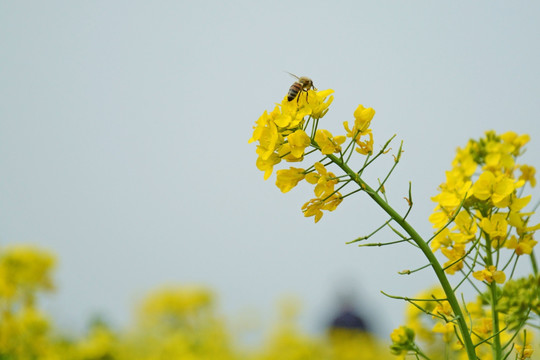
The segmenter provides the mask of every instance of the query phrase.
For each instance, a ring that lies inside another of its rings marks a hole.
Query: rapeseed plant
[[[359,105],[353,113],[354,123],[343,122],[345,135],[335,135],[320,126],[333,100],[333,90],[311,91],[299,93],[297,101],[282,100],[269,115],[266,110],[256,123],[250,143],[257,141],[257,167],[264,172],[264,179],[268,179],[280,161],[299,163],[292,168],[276,170],[276,186],[285,194],[304,180],[314,186],[314,196],[301,207],[305,217],[314,217],[315,223],[321,220],[325,211],[334,211],[345,198],[358,192],[363,192],[390,217],[367,235],[348,242],[368,246],[384,246],[402,243],[413,245],[424,254],[427,264],[417,269],[401,271],[406,276],[431,266],[441,286],[434,292],[414,298],[388,295],[393,298],[404,300],[414,307],[407,325],[396,329],[391,335],[393,353],[403,358],[408,355],[426,359],[508,359],[514,350],[516,359],[531,357],[531,326],[538,328],[538,310],[540,294],[539,275],[533,250],[537,242],[533,237],[540,225],[532,223],[533,210],[524,210],[532,196],[524,194],[525,185],[536,186],[535,167],[518,162],[530,137],[510,132],[498,134],[490,130],[479,140],[470,140],[464,148],[459,148],[450,170],[446,172],[446,181],[440,185],[438,194],[431,199],[437,204],[429,220],[433,224],[434,234],[423,238],[407,220],[413,205],[411,184],[405,198],[409,207],[405,214],[398,213],[388,200],[385,185],[401,158],[403,142],[393,156],[394,164],[375,186],[369,186],[363,176],[373,162],[390,151],[389,145],[395,136],[386,142],[378,152],[374,152],[374,134],[370,127],[375,114],[373,109]],[[363,243],[386,226],[398,236],[398,240],[381,243]],[[458,292],[463,284],[469,284],[477,293],[478,299],[468,304],[458,302]],[[528,257],[532,276],[517,280],[514,276],[519,259]],[[362,156],[364,165],[353,171],[350,160],[355,151],[357,156]],[[449,276],[459,277],[455,285],[451,285]],[[436,255],[439,251],[445,259],[440,262]],[[325,111],[317,112],[314,108],[323,106]]]

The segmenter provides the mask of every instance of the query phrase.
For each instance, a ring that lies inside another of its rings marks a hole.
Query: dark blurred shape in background
[[[351,330],[355,330],[363,332],[371,332],[371,329],[368,323],[362,314],[361,310],[358,308],[356,298],[351,290],[337,295],[339,304],[337,314],[333,317],[328,326],[329,331],[341,329]]]

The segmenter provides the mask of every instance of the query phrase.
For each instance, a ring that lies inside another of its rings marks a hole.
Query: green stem
[[[500,359],[502,354],[501,341],[499,333],[499,323],[497,307],[498,298],[497,291],[497,284],[493,279],[489,286],[491,301],[490,301],[492,317],[493,327],[492,331],[493,337],[492,347],[494,359]],[[485,233],[486,261],[486,267],[493,265],[493,259],[491,243],[491,238]]]
[[[533,270],[533,274],[536,275],[538,274],[538,264],[537,266],[535,255],[533,250],[530,255],[531,262]]]
[[[406,221],[387,203],[344,162],[334,155],[331,154],[327,157],[330,159],[346,173],[389,215],[399,224],[404,231],[408,233],[411,238],[421,250],[429,261],[446,295],[448,301],[451,306],[458,324],[462,338],[469,360],[477,360],[475,350],[470,335],[462,310],[449,282],[440,264],[431,250],[429,246],[410,224]]]

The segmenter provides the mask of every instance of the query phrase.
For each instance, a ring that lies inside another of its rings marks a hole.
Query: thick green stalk
[[[331,160],[350,176],[352,180],[356,182],[383,210],[394,219],[419,247],[429,261],[446,295],[448,301],[454,313],[461,334],[461,338],[467,353],[469,360],[477,360],[474,346],[462,310],[442,267],[431,250],[429,246],[410,224],[386,202],[366,183],[345,163],[340,159],[334,155],[327,155]]]

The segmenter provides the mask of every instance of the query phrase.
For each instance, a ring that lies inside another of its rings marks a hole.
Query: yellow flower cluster
[[[23,246],[19,245],[0,250],[0,298],[13,301],[21,300],[23,297],[26,302],[31,300],[29,296],[36,291],[45,290],[52,290],[53,286],[50,276],[51,272],[55,265],[55,258],[50,254],[30,246]]]
[[[288,192],[303,180],[315,186],[314,190],[316,197],[305,203],[302,208],[305,217],[314,217],[315,222],[320,221],[324,211],[334,211],[341,202],[344,196],[334,187],[340,182],[338,177],[327,169],[328,164],[323,164],[324,156],[335,154],[343,155],[342,146],[349,137],[357,152],[364,155],[371,154],[373,150],[373,135],[369,126],[375,113],[374,109],[359,106],[354,113],[355,120],[352,129],[346,121],[343,124],[347,134],[335,136],[329,131],[325,129],[318,129],[319,120],[327,113],[329,107],[333,100],[333,90],[312,91],[299,93],[297,101],[288,101],[287,96],[269,114],[266,110],[257,121],[249,143],[258,142],[256,152],[258,156],[256,163],[258,169],[264,172],[264,180],[268,179],[271,175],[275,166],[283,160],[290,162],[301,162],[307,154],[316,151],[323,156],[323,160],[315,162],[308,168],[291,167],[287,169],[281,169],[276,172],[276,185],[284,193]],[[313,147],[312,151],[306,152],[307,147]]]
[[[437,287],[422,292],[414,297],[417,301],[408,305],[406,311],[406,325],[395,330],[391,337],[393,343],[404,343],[404,329],[409,329],[416,337],[415,341],[431,359],[438,359],[440,354],[445,354],[445,359],[466,359],[465,350],[457,334],[457,328],[453,321],[454,316],[448,302],[444,300],[444,292],[441,288]],[[491,338],[493,329],[493,317],[490,309],[480,295],[476,301],[466,304],[466,315],[472,327],[473,341],[478,344],[475,351],[479,359],[494,360],[490,342],[485,340]],[[532,354],[533,331],[528,330],[526,340],[521,336],[512,335],[511,331],[504,331],[500,333],[502,343],[510,343],[516,349],[516,353]],[[497,317],[501,328],[506,328],[507,324],[502,313]],[[401,333],[401,337],[396,336]]]
[[[289,162],[295,162],[302,161],[305,148],[310,145],[310,138],[304,130],[306,116],[314,121],[323,117],[327,113],[329,105],[333,102],[333,90],[315,91],[311,90],[306,93],[300,93],[297,101],[288,101],[286,96],[269,114],[266,110],[256,122],[253,134],[248,143],[259,141],[256,152],[258,156],[256,164],[259,170],[264,171],[265,180],[269,178],[272,173],[274,165],[280,163],[282,158]]]
[[[19,246],[0,248],[0,358],[19,359],[26,359],[43,358],[48,352],[50,347],[47,339],[47,335],[50,326],[47,317],[36,308],[36,292],[52,290],[53,286],[51,275],[56,259],[49,253],[31,246]]]
[[[414,341],[415,337],[415,332],[410,328],[405,326],[401,326],[395,329],[391,334],[390,337],[392,341],[391,350],[392,353],[399,356],[399,358],[404,359],[408,352],[415,349],[415,345]]]
[[[529,141],[529,136],[508,132],[501,135],[489,130],[484,138],[477,140],[470,140],[465,148],[458,149],[450,171],[446,171],[446,182],[440,185],[440,193],[431,199],[438,204],[429,219],[436,230],[436,234],[431,243],[432,251],[440,250],[448,260],[444,265],[447,273],[452,274],[463,269],[469,245],[482,241],[481,245],[486,253],[503,248],[513,249],[516,255],[530,254],[537,242],[533,238],[535,232],[540,226],[529,226],[529,219],[531,214],[523,211],[530,200],[531,196],[521,196],[523,186],[528,183],[532,187],[536,186],[535,170],[532,166],[516,164],[517,158],[522,154],[524,145]],[[474,273],[475,278],[488,282],[495,281],[504,283],[504,273],[493,266],[497,265],[485,263],[485,268]]]

